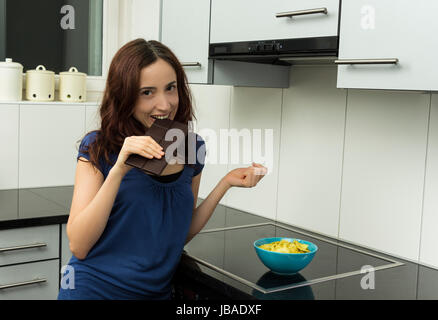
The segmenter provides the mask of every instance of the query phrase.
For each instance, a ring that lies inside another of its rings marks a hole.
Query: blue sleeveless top
[[[126,174],[121,183],[105,229],[101,236],[83,261],[73,255],[63,276],[68,275],[70,269],[75,271],[66,278],[74,277],[74,289],[70,289],[73,285],[68,283],[65,289],[61,288],[57,299],[79,299],[83,300],[94,299],[171,299],[171,281],[182,254],[192,217],[194,198],[191,187],[192,178],[203,170],[205,155],[205,141],[197,134],[196,145],[197,157],[195,167],[185,164],[182,172],[176,180],[171,182],[160,182],[140,170],[133,168]],[[77,159],[83,157],[89,160],[89,154],[82,151],[95,139],[97,131],[93,131],[85,136],[81,143]],[[101,159],[102,175],[106,178],[112,166]],[[111,160],[115,163],[118,155],[113,155]]]

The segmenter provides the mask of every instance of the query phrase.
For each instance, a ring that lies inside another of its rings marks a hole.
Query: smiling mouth
[[[162,119],[160,120],[164,119],[168,119],[169,117],[169,115],[163,116],[157,115],[153,115],[155,116],[151,116],[151,118],[156,119]]]

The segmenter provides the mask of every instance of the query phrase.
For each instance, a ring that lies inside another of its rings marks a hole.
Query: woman
[[[231,171],[221,179],[214,189],[198,208],[196,204],[205,154],[205,142],[197,135],[196,150],[201,156],[194,165],[177,163],[168,164],[161,176],[151,176],[142,171],[124,164],[130,154],[137,154],[150,159],[164,157],[164,152],[160,145],[149,136],[143,135],[159,115],[183,123],[193,120],[193,114],[190,93],[184,71],[174,54],[164,45],[156,41],[138,39],[128,43],[117,52],[110,65],[105,92],[100,110],[101,128],[86,135],[82,140],[79,150],[72,203],[67,228],[67,233],[73,255],[69,263],[69,276],[74,280],[74,284],[60,290],[58,299],[169,299],[171,294],[171,280],[180,258],[184,245],[194,237],[205,225],[225,192],[232,186],[245,187],[254,187],[266,172],[266,168],[256,164],[247,168],[239,168]]]

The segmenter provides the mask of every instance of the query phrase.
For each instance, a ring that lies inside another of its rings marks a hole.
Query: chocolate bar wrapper
[[[160,175],[168,164],[166,160],[166,156],[170,158],[168,159],[175,158],[183,161],[185,155],[175,154],[179,149],[180,144],[184,142],[186,147],[187,145],[188,126],[182,123],[167,119],[162,120],[155,120],[152,126],[147,130],[146,135],[151,136],[156,142],[162,146],[165,153],[165,155],[160,159],[155,158],[149,159],[136,154],[131,154],[126,161],[125,164],[130,165],[152,175]],[[169,141],[165,140],[166,133],[171,129],[180,129],[184,135],[184,139],[173,135],[173,140]],[[172,151],[167,149],[172,145]],[[173,144],[178,140],[179,144]],[[173,151],[173,157],[169,154]]]

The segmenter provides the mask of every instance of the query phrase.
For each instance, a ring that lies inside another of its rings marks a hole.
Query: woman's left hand
[[[267,168],[261,165],[262,164],[257,164],[253,162],[251,167],[243,168],[238,168],[231,171],[222,179],[230,186],[233,187],[233,186],[238,187],[251,188],[255,186],[267,173]]]

